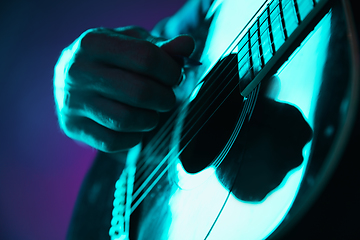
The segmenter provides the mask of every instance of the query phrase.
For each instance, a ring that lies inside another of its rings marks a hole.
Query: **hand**
[[[143,134],[155,128],[158,122],[158,112],[169,111],[175,104],[176,98],[172,88],[178,83],[181,73],[181,67],[172,56],[176,55],[189,56],[194,48],[194,41],[190,36],[182,35],[169,40],[153,37],[146,30],[136,27],[127,27],[116,29],[92,29],[84,33],[71,45],[63,51],[55,68],[54,83],[54,94],[60,126],[67,136],[105,152],[115,152],[128,149],[138,144],[141,140]]]

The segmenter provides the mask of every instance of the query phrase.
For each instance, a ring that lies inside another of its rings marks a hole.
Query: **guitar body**
[[[226,52],[199,81],[189,78],[200,75],[197,69],[186,69],[187,81],[193,83],[188,99],[180,102],[177,110],[172,113],[175,117],[169,130],[160,135],[160,144],[150,140],[137,157],[133,199],[131,203],[130,239],[180,240],[250,239],[277,238],[298,220],[319,194],[339,162],[355,124],[359,94],[358,55],[357,42],[347,36],[357,34],[348,18],[352,13],[339,1],[333,1],[323,9],[297,38],[279,57],[273,52],[267,53],[266,48],[255,47],[256,43],[247,49],[259,58],[249,56],[249,68],[243,67],[240,44],[235,50]],[[262,72],[267,71],[246,95],[246,90]],[[281,53],[281,47],[271,45],[267,47]],[[276,44],[276,31],[273,24],[273,40]],[[272,61],[267,54],[272,54],[276,61]],[[286,8],[286,3],[295,1],[281,1]],[[189,87],[183,83],[178,88]]]

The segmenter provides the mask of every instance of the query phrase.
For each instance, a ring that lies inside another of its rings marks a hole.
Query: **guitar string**
[[[184,127],[186,128],[191,121],[195,118],[195,114],[197,114],[202,107],[208,106],[203,113],[206,111],[217,98],[218,96],[213,99],[213,101],[208,105],[203,104],[205,105],[200,106],[200,109],[198,109],[198,112],[193,115],[192,116],[189,121]],[[152,155],[156,155],[157,154],[157,150],[161,149],[163,145],[166,145],[166,141],[161,141],[162,145],[157,146],[155,150],[152,154]],[[223,68],[221,73],[223,73],[228,67],[231,62],[231,61]],[[210,87],[216,83],[216,79],[214,82],[210,83]],[[228,72],[227,76],[223,79],[227,79],[231,72]],[[195,108],[193,106],[193,108],[189,110],[189,114]],[[224,88],[226,88],[228,84],[230,84],[231,81],[228,81],[228,82]],[[216,91],[221,86],[219,86],[214,90]],[[204,96],[202,94],[202,96],[198,98],[200,99]],[[224,89],[220,92],[221,93]],[[201,114],[200,118],[202,116]],[[195,105],[198,103],[194,104]],[[214,95],[213,93],[212,95]],[[168,137],[167,135],[166,137]]]
[[[226,199],[225,198],[224,202],[213,223],[204,239],[205,240],[209,237],[215,225],[224,209],[227,203],[231,193],[232,192],[235,185],[236,179],[239,175],[240,170],[242,167],[244,151],[242,151],[239,160],[238,165],[237,163],[238,168],[236,176],[233,182],[231,187],[228,192]],[[252,91],[252,95],[253,97],[251,103],[250,102],[251,109],[249,113],[248,120],[250,120],[255,106],[260,88],[261,82],[260,82],[256,88]],[[245,131],[245,136],[242,137],[246,139],[248,134],[248,131]],[[240,127],[241,129],[242,127],[242,123]]]
[[[256,41],[251,47],[255,46],[254,45],[254,44],[258,44],[257,43]],[[248,69],[248,73],[251,69],[251,67],[249,71]],[[257,32],[253,33],[256,34],[256,33]],[[236,57],[235,55],[234,57]],[[250,57],[252,57],[251,55]],[[191,122],[190,120],[189,122]],[[258,31],[258,33],[259,33],[259,32]],[[261,59],[261,56],[260,57]],[[212,103],[211,102],[211,104],[212,104]]]
[[[144,193],[131,208],[131,212],[133,212],[136,208],[147,195],[155,185],[161,178],[169,168],[177,159],[177,158],[186,147],[185,145],[182,150],[176,155],[171,163],[167,165],[165,169],[163,169],[163,170],[152,183],[146,190]],[[242,113],[240,121],[244,122],[246,115],[245,113],[249,112],[249,108],[250,108],[254,98],[254,92],[252,92],[248,101],[246,101],[245,109]],[[169,153],[166,157],[166,160],[165,158],[166,161],[171,154],[172,153]],[[236,87],[232,90],[234,90],[238,87]]]
[[[222,206],[213,223],[204,239],[205,240],[207,240],[210,235],[210,234],[219,218],[225,207],[225,206],[227,203],[233,189],[234,188],[236,179],[239,174],[240,170],[242,166],[241,165],[243,161],[240,160],[238,168],[236,177],[232,185]],[[244,151],[242,151],[239,159],[242,159],[244,154]],[[247,134],[248,133],[244,134],[247,135]]]
[[[272,13],[276,8],[279,4],[277,3],[274,7],[274,8],[270,13],[270,15],[268,13],[267,16],[260,25],[260,28],[268,19]],[[224,55],[233,44],[239,37],[240,34],[241,36],[241,31],[240,33],[229,46],[227,50],[225,51],[223,55]],[[160,138],[157,136],[152,139],[157,139],[157,141],[160,141]],[[146,145],[148,146],[152,146],[150,145],[157,146],[157,144],[151,144],[153,143]],[[144,153],[149,151],[145,151],[149,148],[143,150],[143,154]],[[159,133],[164,132],[160,130],[159,132],[158,130]],[[263,15],[266,10],[265,8],[265,11],[262,13]],[[257,32],[256,30],[253,35]],[[264,4],[263,4],[264,6],[266,2],[264,2]],[[263,6],[262,7],[258,10],[262,9]],[[166,134],[167,133],[163,134],[166,135]],[[239,44],[241,41],[240,39],[240,41]],[[288,4],[287,2],[286,4]],[[256,22],[258,22],[257,20]]]
[[[154,169],[152,174],[149,177],[148,175],[148,179],[143,182],[143,186],[146,186],[151,179],[160,168],[163,164],[164,162],[160,163],[162,164],[158,164],[158,166]],[[137,196],[143,188],[138,188],[138,186],[136,186],[135,189],[139,189],[136,191],[136,195],[134,197],[136,198]],[[216,97],[205,110],[206,111],[213,103],[216,99],[218,97]],[[238,71],[228,83],[225,87],[231,82],[238,73]],[[184,137],[190,132],[191,128],[190,129],[183,137]],[[142,180],[143,179],[139,179],[140,185]],[[200,117],[205,113],[203,112]],[[189,124],[191,121],[190,119]],[[236,67],[235,65],[234,69]],[[196,116],[194,115],[193,115],[194,117]],[[196,120],[195,124],[197,122]],[[249,69],[248,72],[250,71]],[[169,136],[168,139],[170,138]],[[166,144],[165,142],[164,144]],[[142,178],[144,178],[143,176]],[[139,185],[138,183],[137,185]],[[186,126],[185,127],[186,129]]]
[[[226,203],[228,198],[231,191],[229,191],[228,195],[225,202],[224,203],[216,219],[219,219],[218,218],[220,215]],[[205,238],[206,240],[209,235],[212,229],[216,222],[216,220],[215,221],[212,226]],[[152,187],[151,185],[148,189],[150,192],[152,188]],[[159,181],[154,181],[153,185],[154,185]],[[136,207],[134,209],[133,207],[131,212],[133,212],[134,211]],[[145,198],[147,194],[144,194],[143,197]],[[166,172],[168,170],[166,169],[162,172]],[[162,177],[160,176],[157,178],[159,179]],[[140,200],[139,202],[141,202]]]
[[[146,177],[146,174],[142,175],[140,179],[138,179],[136,186],[135,184],[136,193],[134,196],[135,199],[145,187],[147,186],[150,181],[155,175],[157,171],[159,171],[162,166],[165,162],[165,158],[164,161],[163,161],[159,164],[157,166],[154,170],[153,168],[152,174],[150,174],[144,182],[142,182],[144,177]],[[221,163],[219,158],[218,162],[217,162],[212,163],[217,165]],[[184,138],[189,133],[191,129],[182,137]],[[139,185],[142,185],[140,189]],[[237,74],[235,74],[234,78]],[[151,160],[150,158],[149,162]],[[140,173],[139,173],[140,175],[142,174]],[[211,103],[212,104],[214,101]],[[168,139],[170,138],[169,136]],[[248,71],[249,73],[249,70]]]
[[[164,160],[159,164],[157,166],[149,176],[147,180],[145,180],[145,181],[142,185],[141,189],[136,192],[135,197],[137,197],[137,196],[144,187],[144,186],[148,185],[147,184],[150,180],[160,168],[164,163],[166,161]],[[237,74],[236,74],[232,77],[234,78]],[[188,134],[186,132],[186,134],[184,136]],[[234,87],[233,91],[235,89]],[[237,84],[238,86],[238,83]]]
[[[142,187],[137,191],[137,195],[134,197],[138,197],[137,196],[140,192],[141,191],[142,191],[145,186],[146,186],[148,181],[145,183],[144,183]],[[158,166],[156,170],[155,170],[151,176],[151,179],[155,173],[154,172],[158,170],[159,168]],[[238,71],[235,75],[230,81],[238,74]],[[252,57],[251,55],[250,57]],[[249,73],[249,70],[248,71]]]
[[[238,35],[228,47],[225,51],[220,58],[221,59],[226,53],[234,43],[239,37],[243,31],[238,34]],[[143,153],[147,151],[146,150],[149,148],[145,148],[143,151]],[[158,135],[157,137],[156,135],[156,139],[159,139]],[[239,41],[238,45],[240,43]],[[149,146],[151,145],[146,145]],[[265,20],[266,22],[266,19]]]
[[[158,131],[164,134],[160,137],[153,137],[159,142],[163,143],[164,146],[166,143],[163,138],[164,138],[171,129],[172,126],[165,131],[160,131],[162,130]],[[143,152],[145,152],[144,156],[152,155],[154,154],[150,151],[156,152],[156,150],[160,149],[158,144],[152,145],[148,144],[147,146],[157,146],[152,148],[156,149],[155,150],[155,151],[148,147],[149,148],[144,149],[145,151]],[[239,63],[240,62],[248,55],[249,55],[249,58],[255,56],[249,54],[250,49],[249,47],[244,56],[240,59]],[[269,27],[267,27],[267,29],[261,34],[260,38],[258,36],[257,40],[258,40],[263,37],[265,33],[266,34],[269,35]],[[262,55],[259,56],[260,60],[265,54],[271,53],[271,50],[267,50],[269,51],[264,51]],[[240,70],[243,69],[245,64],[248,64],[249,60],[246,60],[240,68]],[[139,172],[142,171],[142,167],[145,165],[146,161],[144,161],[138,170]],[[240,50],[241,51],[244,47],[248,45],[249,40],[247,40],[244,44]],[[254,40],[256,41],[251,45],[252,50],[257,43],[258,45],[258,41]],[[235,49],[241,43],[241,39],[237,45],[233,48]],[[255,31],[250,38],[251,39],[256,33],[257,35],[257,31]],[[252,66],[248,71],[248,72],[253,70],[254,66]],[[193,108],[189,110],[189,114],[195,108],[194,106]],[[267,17],[261,24],[261,25],[266,21],[269,16],[267,16]],[[268,41],[271,45],[272,43],[269,39]],[[275,19],[279,17],[279,15],[275,17]],[[232,57],[235,59],[236,55]],[[227,66],[226,66],[224,69],[223,67],[224,71]],[[261,29],[257,30],[260,31],[260,30]],[[256,47],[259,48],[259,47],[260,46]],[[221,66],[222,65],[218,66],[221,67]],[[173,120],[173,118],[170,119]],[[191,122],[191,121],[192,120],[188,121]],[[177,114],[178,110],[176,113]],[[142,158],[145,159],[147,158]]]
[[[212,164],[215,168],[219,167],[226,155],[230,150],[238,135],[241,129],[245,119],[243,119],[241,123],[236,125],[234,129],[233,133],[230,138],[223,150]],[[251,92],[254,93],[248,97],[250,97],[248,101],[250,101],[249,105],[248,105],[250,109],[247,109],[244,111],[245,115],[243,115],[247,118],[248,122],[251,119],[255,105],[256,104],[258,95],[260,90],[261,82],[254,88],[255,89]],[[242,116],[240,116],[241,120]]]
[[[139,189],[137,185],[141,184],[144,186],[146,186],[151,179],[156,173],[157,170],[162,167],[162,166],[165,162],[165,160],[163,160],[163,161],[159,163],[153,171],[147,178],[145,181],[143,181],[144,175],[142,175],[142,178],[138,179],[139,184],[138,183],[135,187],[135,189],[137,189],[134,195],[134,198],[136,198],[138,194],[139,194],[141,190],[137,190]],[[200,107],[207,106],[205,110],[201,112],[202,111],[197,111],[201,114],[200,116],[196,116],[197,118],[196,122],[195,120],[195,124],[197,123],[206,111],[214,102],[218,97],[220,95],[216,96],[210,104],[206,105],[203,105]],[[192,127],[190,127],[190,129],[184,134],[183,135],[181,140],[180,141],[188,135],[192,129]],[[230,81],[229,80],[223,90],[220,92],[223,92],[224,91],[226,86],[230,84],[232,79],[237,75],[235,74]],[[191,120],[195,118],[195,114],[194,114],[189,122],[183,127],[185,128],[190,124]],[[171,140],[171,136],[167,136],[167,140]],[[230,73],[229,71],[228,76]],[[232,90],[233,91],[235,88]],[[167,143],[162,143],[165,144]],[[150,161],[152,160],[147,160]]]
[[[161,177],[164,174],[160,174],[162,175],[160,176],[156,179],[152,185],[152,186],[149,187],[148,191],[151,191],[152,187],[156,184]],[[206,237],[205,236],[205,240],[210,233],[212,228],[212,226],[208,233]],[[221,211],[220,209],[220,211],[217,218],[215,219],[218,219],[219,215],[220,217]],[[223,205],[222,210],[225,205],[227,200],[226,200]],[[167,171],[167,170],[166,168],[163,172],[163,173]],[[131,211],[134,211],[136,207],[131,209],[133,210]],[[144,196],[145,198],[147,194],[144,194]],[[229,195],[230,193],[232,191],[229,191]],[[216,221],[212,224],[214,225]],[[190,139],[189,143],[191,141]],[[178,156],[180,154],[179,152]],[[183,148],[184,149],[186,146]],[[176,160],[175,158],[174,160]],[[139,202],[141,202],[140,200]],[[139,204],[138,202],[137,204]],[[171,163],[170,164],[171,166]]]
[[[249,54],[250,48],[251,50],[254,46],[254,45],[258,43],[256,40],[252,46],[251,44],[251,46],[245,55],[243,56],[247,55],[248,52]],[[250,41],[251,41],[251,37],[249,37],[249,38],[246,42],[243,47]],[[258,32],[256,31],[260,31],[260,29],[259,29],[255,31],[252,36]],[[237,44],[236,45],[234,48],[237,47],[238,47],[238,46],[241,41],[240,39],[240,42]],[[268,15],[266,19],[262,22],[264,23],[270,15]],[[279,18],[280,13],[279,15],[275,17],[275,20],[278,16]],[[247,71],[248,72],[249,72],[253,66]],[[249,55],[250,57],[250,58],[254,56]],[[269,30],[269,26],[268,28],[265,30]],[[233,58],[237,56],[236,54]],[[263,35],[264,34],[260,35],[263,36]],[[269,52],[268,50],[267,52]],[[246,64],[245,62],[244,64]]]
[[[201,106],[202,109],[205,105],[206,106],[208,107],[202,113],[200,117],[204,114],[206,110],[210,107],[217,98],[220,95],[216,96],[210,104],[206,105],[205,104]],[[188,123],[184,127],[185,129],[195,117],[199,117],[195,115],[196,114],[201,111],[198,111],[198,112],[193,115],[192,116]],[[155,151],[157,150],[160,149],[161,149],[162,146],[163,145],[166,145],[167,142],[163,141],[162,140],[162,145],[159,147],[157,146],[156,150],[155,149],[154,153],[158,153]],[[224,88],[220,93],[222,93],[225,88],[232,82],[230,81],[228,81]],[[230,63],[228,63],[226,67],[222,70],[223,73]],[[227,78],[231,72],[230,70],[225,78],[226,80]],[[167,140],[171,138],[172,137],[167,137]],[[215,80],[214,82],[210,85],[215,84]],[[234,66],[232,70],[235,70],[233,69],[237,66]],[[185,134],[186,136],[187,134],[191,129]],[[140,183],[142,179],[139,179],[139,181]],[[233,77],[237,75],[236,74],[232,77],[233,78],[235,78]],[[219,86],[215,89],[217,90],[219,87]],[[157,168],[161,167],[162,166],[158,166]],[[235,55],[233,58],[236,57]],[[195,124],[197,122],[196,120]],[[150,161],[152,160],[147,160]]]
[[[243,29],[234,39],[229,45],[227,48],[220,57],[219,59],[222,59],[229,50],[231,47],[241,35],[244,31],[246,28],[246,31],[249,24],[250,24],[253,19],[257,14],[263,7],[266,3],[266,0],[261,7],[260,7],[258,11],[254,16],[247,24]],[[239,44],[241,40],[240,40],[238,44]],[[277,6],[276,4],[275,8]],[[266,21],[266,20],[267,19],[263,20]],[[220,67],[219,65],[218,69]],[[144,148],[143,152],[145,150]]]
[[[134,204],[132,204],[131,210],[131,214],[134,211],[145,198],[166,172],[173,163],[175,162],[182,152],[187,146],[191,141],[193,139],[190,139],[186,145],[180,150],[172,160],[162,171],[151,184],[145,191],[137,200]],[[175,151],[175,147],[171,149],[171,150],[166,156],[163,160],[164,162],[167,161],[172,154],[173,151]],[[252,101],[246,101],[247,104],[245,106],[248,110],[250,106]],[[245,118],[244,113],[249,111],[243,111],[242,114],[242,118]],[[250,98],[248,99],[253,99],[254,92],[252,92]],[[193,137],[197,134],[206,123],[203,124],[203,125],[197,132]],[[231,91],[234,91],[237,87],[236,85],[235,88]],[[223,102],[225,102],[225,98]]]
[[[143,156],[155,155],[154,154],[158,149],[162,149],[158,147],[162,145],[153,145],[150,143],[148,143],[146,148],[144,150]],[[158,138],[157,142],[159,142],[163,145],[167,143],[163,139],[169,135],[167,134],[171,129],[174,126],[170,126],[169,128],[164,131],[161,132],[160,134],[161,134]],[[195,103],[189,111],[189,112],[194,110],[197,107],[198,103],[199,102]],[[174,114],[173,115],[173,116],[178,114],[180,110],[180,108],[178,108]],[[212,87],[216,82],[216,80],[211,83],[210,84],[208,87]],[[202,96],[198,96],[200,97],[196,100],[200,100],[204,97]],[[230,63],[228,63],[223,70],[224,71]],[[216,68],[220,68],[223,63],[222,63]],[[151,146],[155,146],[152,150]],[[174,121],[172,121],[171,124],[174,124]],[[171,117],[172,120],[175,118]],[[216,91],[218,88],[217,86]],[[170,125],[169,123],[168,126]]]
[[[259,28],[251,35],[250,39],[257,33],[265,22],[267,22],[271,15],[277,8],[277,6],[280,4],[275,4],[277,5],[273,7],[273,9],[261,23]],[[271,26],[268,26],[265,30],[261,35],[259,39],[259,36],[252,45],[251,48],[253,48],[255,44],[257,44],[262,37],[266,32],[268,29],[269,31]],[[243,31],[234,39],[234,40],[225,51],[221,57],[218,59],[221,59],[233,44],[239,37]],[[143,151],[143,153],[148,152],[149,146],[154,145],[152,146],[157,146],[157,144],[151,144],[148,144],[146,148]],[[280,18],[280,14],[278,14],[278,15],[274,17],[274,22],[273,20],[274,23],[279,16]],[[152,139],[157,139],[157,141],[160,141],[161,138],[157,136]],[[246,41],[246,42],[242,48],[239,50],[241,51],[245,45],[248,45],[248,41]],[[285,9],[287,5],[291,3],[289,2],[288,1],[284,7]],[[249,51],[249,49],[244,55],[243,57],[245,57]],[[241,39],[237,45],[234,47],[237,47],[240,43],[242,39]],[[263,13],[262,14],[270,7],[268,5],[267,7]],[[158,133],[164,132],[160,130],[159,129]],[[268,41],[270,44],[271,46],[272,42],[270,41]],[[261,57],[266,54],[263,54],[259,56]],[[257,21],[253,24],[254,26],[256,22],[259,22]],[[270,51],[268,51],[264,53],[268,53]],[[243,63],[246,64],[247,64],[247,62]],[[249,29],[253,27],[253,26],[249,28]],[[265,1],[264,5],[266,3]],[[262,8],[261,6],[260,10]],[[296,0],[291,0],[294,1]],[[174,115],[176,114],[175,112]]]
[[[262,39],[264,35],[265,34],[270,35],[270,32],[267,32],[271,26],[268,26],[266,30],[262,33],[261,34],[258,26],[257,31],[256,29],[250,38],[251,39],[256,33],[260,34],[260,37],[252,41],[256,41],[251,45],[251,49],[253,49],[254,45],[259,45],[255,48],[258,49],[255,51],[262,51],[259,49],[263,47],[263,44],[260,44],[260,39]],[[270,52],[271,52],[271,48],[270,51],[266,51],[262,54],[260,54],[257,60],[259,62],[264,62],[264,60],[263,56]],[[269,20],[269,15],[270,17],[272,12],[271,11],[270,16],[268,13],[265,19],[260,23],[259,21],[255,21],[260,25],[260,28],[265,22]],[[267,36],[265,40],[270,45],[274,43],[271,41],[269,41],[269,36]],[[246,60],[240,68],[241,69],[243,68],[245,64],[248,64],[249,60]],[[293,4],[292,9],[294,9],[296,4],[295,0],[293,0]],[[249,49],[244,55],[242,59],[240,60],[242,61],[249,51]],[[284,7],[285,8],[291,2],[287,2]],[[159,142],[163,138],[156,138]],[[278,15],[277,15],[274,21],[280,16]],[[248,41],[244,44],[243,48],[246,44],[247,45]],[[252,67],[249,69],[251,70],[254,68]],[[152,146],[159,146],[156,144]],[[276,5],[273,10],[274,11],[276,7]],[[166,132],[164,132],[164,135],[166,135]],[[266,8],[266,10],[264,12],[268,10]],[[242,50],[241,48],[240,52]],[[261,65],[260,68],[262,67]],[[152,145],[147,145],[150,146]]]
[[[229,50],[231,47],[241,35],[243,32],[247,27],[253,19],[251,19],[243,29],[234,39],[223,53],[220,57],[219,60],[222,59]],[[143,152],[147,150],[146,147],[143,151]],[[150,146],[149,144],[146,146]],[[220,67],[219,65],[218,69]],[[263,4],[264,5],[266,2]],[[260,8],[261,9],[263,6]]]
[[[257,42],[254,43],[254,44],[250,46],[249,51],[246,53],[248,53]],[[251,41],[251,36],[247,41],[245,44],[249,42],[248,41]],[[253,57],[250,53],[249,58],[251,59]],[[158,181],[154,181],[153,185],[155,185],[157,182]],[[254,34],[258,31],[260,31],[259,28],[258,30],[254,32]],[[147,194],[144,194],[143,197],[145,198]],[[168,170],[166,169],[162,172],[166,172]],[[270,14],[266,17],[269,18],[270,18]],[[252,65],[250,69],[254,67],[255,66],[253,66]],[[190,140],[187,144],[192,141]],[[239,55],[235,55],[234,57],[235,57]],[[219,216],[221,212],[220,210],[219,214]],[[239,43],[236,46],[236,48],[239,44]],[[210,229],[209,234],[211,230],[212,229]],[[246,71],[248,72],[251,70]],[[235,89],[238,87],[233,88]],[[150,190],[149,191],[152,189],[150,188],[149,188]],[[224,204],[225,206],[226,201]],[[219,108],[221,106],[220,104]],[[201,126],[200,130],[202,128]],[[226,100],[225,98],[224,101]],[[183,148],[184,149],[186,146]],[[259,43],[260,45],[260,42]],[[261,56],[260,57],[261,59]],[[238,86],[238,83],[237,84]],[[166,127],[165,128],[166,130]],[[176,161],[176,158],[175,159]]]
[[[235,65],[231,71],[228,71],[228,73],[226,77],[224,78],[227,79],[227,78],[231,72],[233,70],[234,70],[237,65],[236,66]],[[206,111],[213,103],[216,99],[218,97],[215,97],[215,98],[205,110]],[[194,116],[189,120],[189,124],[191,122],[194,117],[198,117],[196,115],[192,115]],[[231,81],[228,81],[228,82],[224,88],[226,88]],[[232,77],[233,79],[237,74],[237,73]],[[226,67],[227,69],[227,66],[231,63],[228,63]],[[163,140],[163,145],[167,144],[166,143],[165,144]],[[221,94],[224,89],[220,92]],[[186,125],[184,128],[185,128],[188,126]],[[200,107],[206,106],[204,105]],[[233,58],[233,60],[235,56],[236,57],[235,55]],[[216,91],[218,89],[217,87]],[[188,133],[184,134],[187,135],[187,134]],[[200,116],[201,117],[203,114]],[[158,147],[157,149],[159,149]],[[224,72],[224,69],[223,70]],[[160,148],[161,150],[161,147]]]
[[[142,197],[142,199],[138,199],[140,200],[134,205],[138,205],[142,200],[148,193],[153,187],[160,179],[162,175],[166,172],[169,167],[168,165],[167,168],[163,170],[163,171],[160,176],[159,175],[157,179],[155,179],[155,180],[148,188],[147,190]],[[146,183],[141,190],[140,188],[138,192],[138,193],[146,187]],[[164,159],[165,162],[168,158],[167,156],[166,159]],[[175,157],[174,160],[177,160],[177,157]],[[233,90],[234,90],[238,87],[236,86]],[[259,89],[260,88],[257,88],[257,92]],[[181,152],[177,155],[178,156],[179,156]],[[172,162],[174,162],[173,160],[170,164],[170,166]],[[192,140],[191,138],[189,142]],[[258,94],[254,95],[257,96],[257,95]],[[133,210],[135,209],[133,208],[132,208]],[[183,148],[184,149],[186,146]],[[218,164],[220,164],[219,162]]]

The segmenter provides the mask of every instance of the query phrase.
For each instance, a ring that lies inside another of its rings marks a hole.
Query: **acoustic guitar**
[[[319,195],[339,163],[356,125],[358,110],[360,84],[359,73],[359,50],[352,3],[346,0],[274,0],[265,2],[217,61],[206,73],[199,76],[198,67],[184,68],[185,80],[180,85],[186,94],[164,124],[156,132],[152,138],[145,139],[143,144],[132,149],[128,155],[127,164],[116,184],[110,232],[111,239],[152,240],[169,239],[173,240],[266,239],[277,239],[300,219]]]

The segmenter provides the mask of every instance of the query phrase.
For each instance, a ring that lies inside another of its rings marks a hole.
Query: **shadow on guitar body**
[[[277,77],[273,77],[262,84],[250,121],[247,121],[248,115],[233,145],[216,170],[217,176],[221,183],[239,199],[245,201],[262,201],[266,195],[280,184],[288,172],[301,164],[303,160],[302,150],[306,143],[312,139],[312,131],[299,110],[288,104],[277,102],[266,95],[277,83]],[[196,98],[191,104],[189,113],[185,122],[186,126],[183,131],[182,147],[189,143],[183,151],[180,157],[185,170],[190,173],[197,173],[217,161],[221,152],[229,141],[244,107],[243,98],[240,94],[239,81],[237,70],[237,58],[230,54],[216,65],[204,81],[203,87]],[[224,71],[216,66],[225,66],[233,71]]]

